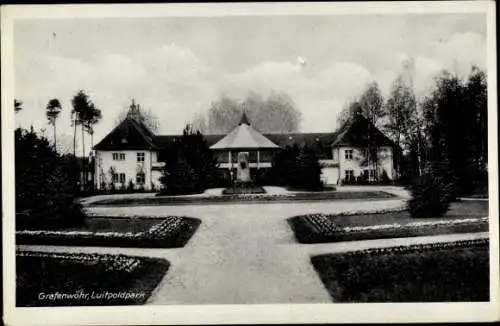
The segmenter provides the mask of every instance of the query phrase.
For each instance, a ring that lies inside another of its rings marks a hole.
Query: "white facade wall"
[[[341,147],[337,148],[333,148],[333,161],[339,165],[338,171],[340,179],[341,180],[346,177],[346,171],[351,169],[354,173],[354,178],[362,175],[364,170],[374,167],[362,166],[362,162],[365,154],[365,148],[347,147]],[[379,159],[378,164],[378,173],[380,177],[383,171],[385,170],[389,178],[393,180],[394,176],[393,155],[391,147],[380,147],[378,150],[378,155]],[[346,159],[346,151],[351,150],[353,151],[352,159]]]
[[[323,182],[328,185],[338,184],[339,180],[339,171],[338,167],[323,167],[321,171],[322,171],[322,175],[321,177]]]
[[[101,183],[103,179],[107,186],[111,183],[112,177],[109,172],[111,167],[113,166],[116,174],[125,173],[125,185],[126,187],[131,179],[134,183],[136,188],[139,187],[136,182],[137,173],[142,171],[145,175],[144,189],[150,190],[152,181],[155,185],[156,189],[160,188],[159,178],[161,175],[161,171],[154,171],[152,166],[157,165],[157,152],[146,150],[127,150],[123,151],[96,151],[96,176],[95,180],[97,189],[101,189]],[[125,154],[125,160],[113,160],[113,153]],[[137,162],[137,153],[144,153],[144,162]],[[114,184],[116,188],[121,187],[121,183],[119,182]]]

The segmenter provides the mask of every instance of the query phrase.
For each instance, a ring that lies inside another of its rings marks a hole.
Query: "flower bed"
[[[141,206],[164,205],[176,205],[187,204],[192,205],[199,204],[222,203],[249,202],[277,202],[300,201],[344,200],[359,199],[369,200],[370,199],[383,199],[394,198],[395,196],[389,193],[381,191],[361,191],[351,192],[343,191],[341,192],[329,191],[327,192],[301,192],[286,194],[230,194],[218,196],[213,195],[207,196],[177,196],[173,197],[169,196],[161,196],[142,198],[122,198],[108,199],[90,203],[89,206]]]
[[[444,219],[432,221],[401,222],[386,224],[375,223],[372,225],[342,225],[336,221],[340,218],[348,218],[350,214],[355,215],[360,215],[352,212],[334,215],[316,214],[301,215],[287,219],[297,239],[300,243],[314,243],[348,241],[389,238],[421,236],[426,235],[433,235],[447,233],[456,233],[488,231],[488,218],[486,217],[459,219]],[[402,212],[402,208],[398,207],[393,209],[377,211],[366,215],[366,219],[371,219],[375,222],[384,218],[383,214]]]
[[[163,259],[156,259],[144,257],[135,257],[120,255],[82,254],[31,252],[16,252],[16,306],[68,306],[99,305],[129,305],[144,304],[168,269],[170,263]]]
[[[24,230],[16,231],[16,244],[23,244],[65,245],[85,246],[102,246],[135,247],[160,247],[164,248],[175,247],[183,247],[194,233],[199,225],[201,221],[198,219],[174,216],[169,216],[160,220],[145,231],[137,232],[105,232],[81,230]],[[95,219],[105,219],[105,217],[99,217]]]
[[[311,257],[311,261],[323,282],[325,287],[335,302],[436,302],[459,301],[489,301],[489,239],[478,239],[443,243],[425,244],[363,250],[337,254],[330,254]]]

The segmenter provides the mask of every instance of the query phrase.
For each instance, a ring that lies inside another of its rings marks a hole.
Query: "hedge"
[[[442,243],[424,244],[362,250],[347,253],[320,255],[311,258],[312,263],[334,301],[339,302],[435,302],[458,301],[489,301],[489,239],[477,239]]]

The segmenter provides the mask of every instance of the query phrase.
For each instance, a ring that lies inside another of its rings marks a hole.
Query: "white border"
[[[289,3],[179,4],[144,4],[5,6],[1,7],[2,123],[3,222],[4,300],[5,323],[9,325],[92,325],[115,324],[129,325],[138,324],[206,324],[273,323],[329,323],[442,322],[489,321],[500,320],[498,248],[499,241],[498,200],[497,112],[495,3],[491,1],[441,1],[437,2],[425,2]],[[15,308],[13,293],[15,289],[14,252],[14,163],[13,129],[15,125],[13,107],[13,21],[17,19],[28,19],[130,17],[191,16],[264,15],[341,15],[364,14],[416,14],[421,13],[485,13],[487,17],[488,91],[489,173],[491,272],[491,303],[366,304],[236,305],[191,305],[103,307],[25,308]]]

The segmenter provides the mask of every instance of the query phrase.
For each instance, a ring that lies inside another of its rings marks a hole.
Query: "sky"
[[[81,89],[86,91],[96,106],[102,110],[103,118],[96,127],[95,142],[103,138],[116,124],[119,113],[128,107],[132,98],[159,117],[161,134],[177,134],[198,113],[206,112],[222,93],[242,101],[251,90],[265,97],[273,91],[283,91],[291,97],[302,114],[300,132],[327,132],[336,130],[336,117],[347,102],[360,94],[369,82],[376,81],[386,97],[393,81],[403,70],[403,63],[411,57],[414,63],[413,77],[416,94],[425,97],[433,83],[433,79],[443,68],[466,77],[472,64],[486,69],[486,16],[482,14],[404,14],[406,15],[274,16],[181,17],[19,20],[14,24],[15,97],[23,101],[23,110],[16,115],[16,124],[25,127],[48,128],[44,107],[51,98],[58,98],[64,107],[58,122],[58,140],[66,147],[73,143],[70,122],[71,98]]]

